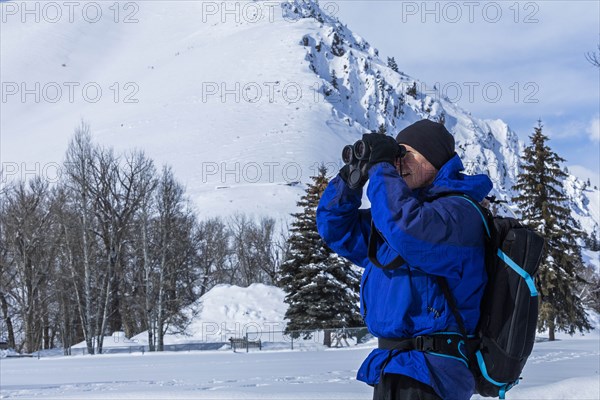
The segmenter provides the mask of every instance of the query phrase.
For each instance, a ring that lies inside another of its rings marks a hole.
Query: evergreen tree
[[[415,99],[417,99],[417,87],[416,82],[413,82],[413,85],[409,88],[408,88],[406,93],[407,95],[412,97]]]
[[[585,242],[586,242],[586,247],[590,250],[595,252],[600,251],[600,243],[598,239],[599,235],[597,228],[598,227],[595,227],[591,235],[588,236]]]
[[[395,57],[388,57],[387,60],[387,64],[389,68],[396,72],[399,72],[398,66],[394,58]]]
[[[282,264],[279,284],[286,293],[285,301],[289,306],[285,316],[288,321],[286,332],[294,337],[302,335],[306,338],[311,338],[311,331],[325,329],[325,344],[330,345],[330,329],[336,328],[361,326],[363,322],[358,309],[360,275],[352,264],[331,251],[320,237],[316,224],[316,209],[320,198],[328,183],[326,168],[322,165],[319,169],[317,176],[310,177],[313,181],[307,188],[297,205],[303,208],[302,212],[291,214],[294,218],[288,243],[290,247],[290,257]]]
[[[597,313],[600,313],[600,273],[596,269],[594,265],[590,263],[583,268],[580,285],[578,289],[584,305]]]
[[[333,69],[331,75],[331,82],[332,86],[336,89],[338,89],[338,85],[337,78],[338,80],[335,69]]]
[[[523,162],[522,171],[514,188],[520,193],[513,200],[522,212],[523,222],[539,232],[546,240],[546,245],[538,276],[538,290],[540,294],[540,315],[538,321],[538,330],[548,329],[550,340],[554,340],[555,331],[563,331],[573,335],[577,330],[581,332],[591,329],[577,287],[580,280],[578,275],[582,272],[583,266],[581,251],[576,240],[583,236],[577,222],[572,218],[561,181],[568,175],[560,168],[560,163],[565,161],[547,146],[548,137],[542,133],[541,119],[530,138],[531,144],[526,148],[522,158]]]
[[[345,52],[342,40],[339,35],[335,32],[334,32],[331,46],[332,54],[338,57],[344,56]]]
[[[444,112],[443,112],[439,115],[438,119],[438,123],[443,124],[441,125],[445,125],[446,117]]]

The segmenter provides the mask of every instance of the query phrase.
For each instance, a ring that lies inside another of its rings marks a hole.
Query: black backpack
[[[465,194],[449,193],[439,197],[460,197],[471,203],[480,213],[487,233],[485,255],[485,263],[488,280],[480,305],[480,319],[475,332],[475,337],[468,336],[456,303],[445,278],[437,276],[437,281],[459,326],[461,342],[467,344],[467,355],[462,353],[451,340],[441,340],[439,335],[420,336],[416,338],[392,339],[378,338],[380,348],[405,351],[412,350],[428,351],[434,349],[439,352],[465,359],[475,379],[475,391],[482,396],[504,399],[505,393],[519,382],[521,373],[533,347],[538,315],[538,295],[535,284],[535,277],[542,257],[545,241],[537,232],[523,226],[515,218],[496,217],[487,209]],[[400,255],[386,265],[379,263],[376,256],[377,242],[384,241],[372,222],[368,248],[368,259],[377,267],[388,270],[398,268],[406,262]]]
[[[474,338],[467,341],[469,365],[475,379],[477,393],[483,396],[504,398],[505,392],[519,383],[521,373],[533,347],[537,325],[538,311],[538,295],[534,280],[542,257],[545,241],[537,232],[523,226],[515,218],[494,217],[490,211],[465,195],[458,195],[472,204],[480,213],[487,233],[486,248],[486,266],[488,281],[482,300],[480,318]],[[445,278],[439,277],[438,281],[456,319],[463,337],[467,337],[465,327]]]

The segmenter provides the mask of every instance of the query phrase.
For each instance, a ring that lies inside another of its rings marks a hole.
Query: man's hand
[[[362,188],[368,179],[368,171],[375,163],[386,162],[394,166],[397,159],[404,155],[405,149],[397,143],[395,139],[387,135],[375,133],[371,133],[362,135],[362,140],[355,143],[353,147],[347,146],[344,150],[342,157],[347,164],[340,170],[339,174],[342,180],[352,189]],[[347,156],[345,152],[349,147],[357,157],[353,158],[351,155]],[[359,149],[356,148],[360,145]]]
[[[355,190],[363,187],[367,181],[369,177],[365,174],[361,174],[360,170],[354,169],[356,170],[351,170],[350,165],[346,164],[340,169],[339,174],[340,178],[352,189]],[[350,177],[350,174],[353,174],[352,180]]]
[[[400,147],[394,138],[391,137],[384,134],[376,133],[371,133],[369,134],[363,134],[362,140],[368,145],[370,149],[369,168],[375,164],[381,162],[387,162],[394,166],[396,158],[400,156]]]
[[[339,175],[343,181],[347,184],[349,183],[349,178],[350,166],[347,164],[340,169],[339,174]]]

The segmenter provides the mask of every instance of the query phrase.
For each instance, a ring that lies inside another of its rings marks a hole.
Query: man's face
[[[397,160],[395,165],[398,172],[403,178],[408,186],[412,190],[418,188],[424,187],[432,183],[438,170],[422,155],[410,146],[404,145],[407,151],[406,156],[399,160]]]

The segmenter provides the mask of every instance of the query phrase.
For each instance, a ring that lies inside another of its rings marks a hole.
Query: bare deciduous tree
[[[97,335],[94,322],[94,314],[96,303],[93,291],[96,281],[92,263],[94,244],[91,235],[93,228],[94,201],[92,192],[93,156],[94,150],[89,125],[82,122],[76,131],[68,146],[64,167],[65,175],[64,186],[67,193],[68,204],[73,218],[61,220],[66,241],[71,239],[68,243],[68,259],[73,285],[77,299],[77,306],[88,353],[93,355],[95,351],[94,339]],[[77,249],[81,250],[80,254]]]
[[[197,300],[217,284],[224,283],[247,286],[258,282],[272,285],[277,280],[281,263],[288,253],[285,235],[275,235],[276,222],[268,217],[256,220],[239,213],[226,222],[217,217],[198,222],[183,188],[170,168],[165,166],[158,175],[152,161],[138,150],[118,155],[110,148],[94,144],[88,124],[81,123],[67,147],[62,177],[56,185],[51,185],[38,177],[28,181],[0,186],[0,288],[0,334],[17,350],[24,349],[29,352],[54,346],[59,339],[66,355],[72,345],[84,340],[89,354],[102,353],[104,335],[123,329],[129,338],[147,329],[151,350],[163,350],[165,332],[184,332],[192,317]]]
[[[18,306],[19,314],[23,330],[23,346],[26,352],[33,352],[42,346],[42,334],[48,319],[48,287],[51,271],[51,253],[52,249],[51,238],[52,213],[48,193],[48,184],[37,177],[27,182],[21,181],[6,195],[6,214],[4,219],[5,233],[7,239],[6,244],[8,248],[8,275],[12,275],[12,282],[7,293]]]
[[[156,347],[158,351],[162,351],[164,347],[164,335],[169,324],[185,325],[185,316],[180,313],[184,307],[191,304],[195,299],[193,291],[196,249],[193,244],[194,239],[195,219],[188,206],[184,194],[184,188],[175,178],[171,169],[164,167],[158,183],[156,197],[157,216],[155,224],[155,235],[157,268],[156,269],[157,304],[156,319]]]
[[[7,216],[6,209],[6,197],[8,188],[3,185],[2,190],[0,190],[0,309],[2,313],[2,319],[6,333],[6,335],[3,339],[7,340],[9,348],[16,348],[15,334],[12,315],[13,307],[9,306],[10,297],[8,295],[10,289],[13,285],[16,273],[9,261],[9,254],[8,237],[6,233],[5,221]]]
[[[199,223],[196,233],[196,241],[198,245],[199,293],[200,298],[216,284],[228,282],[231,280],[231,273],[229,263],[231,250],[229,246],[229,237],[228,228],[221,218],[215,217]]]
[[[152,177],[154,170],[153,162],[141,152],[134,152],[127,154],[122,161],[113,154],[112,149],[97,148],[95,154],[92,192],[96,202],[95,213],[100,228],[95,232],[102,242],[105,260],[105,268],[102,287],[101,301],[96,320],[98,327],[99,337],[98,350],[102,352],[102,338],[110,321],[110,331],[114,332],[123,329],[123,307],[121,300],[124,288],[122,286],[124,275],[122,259],[127,238],[133,223],[133,217],[140,207],[154,183]]]

